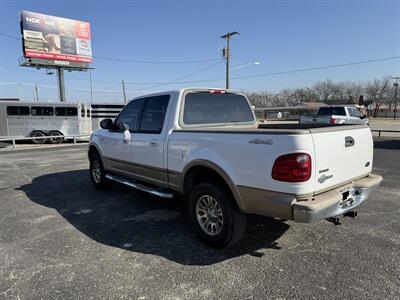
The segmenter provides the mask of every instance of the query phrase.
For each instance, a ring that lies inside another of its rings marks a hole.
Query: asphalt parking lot
[[[374,172],[384,176],[384,181],[359,210],[359,216],[356,220],[346,219],[340,227],[324,221],[312,224],[303,224],[253,216],[249,217],[247,234],[239,244],[224,250],[209,249],[198,241],[190,225],[185,206],[182,201],[161,199],[115,184],[107,191],[95,191],[89,180],[85,145],[0,153],[0,299],[30,299],[47,298],[80,299],[121,298],[144,299],[195,299],[325,298],[368,298],[391,299],[400,298],[400,140],[384,140],[376,142]]]

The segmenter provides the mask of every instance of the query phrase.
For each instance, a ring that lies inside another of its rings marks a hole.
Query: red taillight
[[[292,182],[304,182],[310,179],[311,175],[311,158],[309,154],[303,153],[292,153],[294,154],[289,154],[278,157],[275,162],[272,171],[272,178],[279,181]]]
[[[333,124],[337,123],[336,122],[336,118],[331,117],[330,119],[330,123]]]

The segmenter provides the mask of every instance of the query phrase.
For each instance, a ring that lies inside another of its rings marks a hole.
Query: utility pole
[[[399,82],[398,82],[400,78],[400,76],[396,76],[396,77],[391,78],[395,80],[394,84],[395,88],[394,105],[395,106],[394,109],[394,117],[392,118],[396,119],[397,111],[397,95]]]
[[[125,83],[123,79],[122,82],[122,86],[123,92],[124,102],[127,103],[126,94],[125,87]]]
[[[39,102],[39,89],[37,84],[35,81],[35,94],[36,102]]]
[[[227,41],[227,47],[223,49],[223,55],[226,59],[226,89],[229,89],[230,84],[229,83],[229,77],[230,59],[230,40],[231,36],[238,35],[241,33],[235,31],[234,32],[230,32],[220,37]]]

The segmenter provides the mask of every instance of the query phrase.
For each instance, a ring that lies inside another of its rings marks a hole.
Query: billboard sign
[[[67,62],[88,64],[92,62],[91,37],[90,24],[86,22],[56,17],[28,11],[22,11],[21,16],[21,29],[23,37],[23,49],[25,58],[42,59],[47,62],[52,60],[56,61],[63,61]]]

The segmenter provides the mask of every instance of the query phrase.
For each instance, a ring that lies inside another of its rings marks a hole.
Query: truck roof
[[[136,99],[141,98],[144,96],[157,96],[159,95],[176,93],[181,94],[187,91],[193,90],[194,91],[208,91],[212,90],[221,91],[228,91],[229,93],[233,93],[244,94],[240,91],[229,89],[228,90],[224,88],[218,87],[187,87],[185,88],[177,89],[154,92],[137,96],[131,99],[130,101]]]

